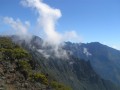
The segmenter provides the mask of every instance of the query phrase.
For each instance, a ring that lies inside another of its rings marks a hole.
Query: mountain
[[[69,86],[75,90],[120,90],[120,88],[116,86],[116,85],[112,83],[113,79],[111,80],[110,78],[110,80],[104,77],[103,77],[105,72],[107,71],[106,69],[104,70],[103,67],[108,67],[106,68],[111,69],[110,67],[107,66],[111,65],[111,64],[108,59],[106,61],[106,57],[108,56],[106,53],[109,48],[109,47],[106,46],[99,43],[88,43],[90,44],[76,43],[66,42],[65,46],[62,48],[65,50],[69,53],[69,52],[73,54],[71,55],[70,53],[69,58],[70,59],[62,58],[57,58],[55,57],[51,54],[49,58],[45,58],[43,55],[43,53],[38,50],[40,50],[45,51],[43,50],[47,50],[48,53],[50,48],[50,46],[44,47],[43,44],[43,40],[40,38],[36,36],[33,36],[31,40],[32,41],[26,42],[25,40],[21,40],[20,38],[16,36],[12,36],[11,38],[15,43],[20,45],[25,49],[32,55],[34,62],[38,63],[33,66],[37,67],[41,67],[41,71],[45,73],[49,74],[50,77],[54,77],[54,79],[65,84]],[[97,63],[98,61],[104,65],[104,66],[101,65]],[[39,71],[39,69],[35,67],[36,71]],[[112,50],[120,52],[111,48],[109,49]],[[99,68],[103,68],[101,69],[103,72],[100,71]],[[112,70],[108,72],[110,72],[111,73],[113,73]],[[114,54],[113,57],[110,58],[115,58]],[[109,77],[108,73],[107,76]],[[107,63],[108,65],[105,64]],[[115,67],[114,64],[113,66]],[[110,53],[112,53],[111,51]],[[102,75],[100,74],[102,73]],[[100,60],[102,61],[99,61]]]
[[[88,60],[90,60],[90,62],[92,66],[96,73],[102,77],[103,78],[107,80],[109,80],[119,85],[120,85],[120,51],[117,50],[102,44],[101,44],[98,42],[86,43],[88,44],[80,43],[81,44],[67,42],[66,47],[65,45],[65,49],[71,51],[75,57],[82,58]]]
[[[72,90],[69,87],[61,83],[56,81],[53,77],[49,77],[49,75],[47,73],[43,72],[41,72],[41,68],[34,65],[36,64],[30,54],[24,49],[18,45],[13,42],[12,41],[9,37],[0,37],[0,90]],[[39,71],[36,70],[36,66],[37,68]]]

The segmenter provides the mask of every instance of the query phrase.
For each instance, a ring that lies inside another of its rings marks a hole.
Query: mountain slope
[[[42,42],[43,42],[41,38],[34,36],[30,42],[28,43],[27,43],[24,41],[18,40],[20,39],[14,40],[14,37],[12,37],[13,41],[19,44],[30,52],[35,61],[36,63],[37,61],[37,67],[41,67],[42,71],[43,72],[48,73],[50,77],[54,77],[54,79],[66,84],[67,85],[71,86],[73,89],[74,90],[120,90],[120,88],[115,85],[109,81],[103,79],[98,75],[96,73],[93,69],[91,65],[91,62],[87,61],[87,59],[91,59],[92,61],[91,55],[85,48],[84,51],[79,53],[83,53],[83,58],[86,54],[88,56],[84,58],[86,59],[85,60],[81,60],[78,58],[74,58],[76,57],[73,52],[73,54],[74,56],[69,55],[69,59],[60,59],[53,56],[49,56],[51,57],[47,59],[43,56],[44,55],[37,50],[41,49],[43,50],[47,48],[43,47],[42,46]],[[69,51],[73,51],[78,52],[77,50],[79,50],[78,47],[82,45],[78,44],[76,45],[78,45],[76,49],[73,46],[73,45],[76,46],[75,44],[71,45],[69,43],[68,46],[63,48]],[[76,55],[82,55],[78,53],[77,53]],[[37,72],[38,71],[40,70],[36,68]],[[70,50],[71,49],[73,50]],[[91,58],[88,58],[89,57]]]
[[[48,76],[48,74],[41,72],[41,70],[38,66],[37,68],[40,71],[36,71],[36,68],[35,64],[36,64],[29,53],[21,47],[18,45],[14,43],[9,39],[11,38],[4,37],[0,37],[0,90],[71,90],[70,88],[61,83],[59,83],[55,80],[53,80],[53,78]]]
[[[90,60],[90,62],[92,66],[96,73],[100,75],[103,78],[107,80],[111,80],[113,82],[117,84],[120,84],[120,51],[116,50],[105,45],[99,44],[101,43],[95,42],[86,44],[80,43],[82,44],[77,44],[68,42],[66,45],[65,49],[66,49],[72,52],[75,57],[82,58],[88,60]]]

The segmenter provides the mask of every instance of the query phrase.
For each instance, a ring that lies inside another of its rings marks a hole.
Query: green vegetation
[[[5,37],[0,37],[0,48],[3,48],[10,49],[14,48],[15,44],[13,43],[12,42],[9,38]]]
[[[71,89],[63,84],[59,83],[56,81],[52,81],[52,78],[47,77],[45,74],[41,73],[34,73],[33,67],[32,65],[33,63],[31,62],[33,62],[31,57],[29,53],[18,45],[17,45],[14,43],[8,38],[4,37],[0,37],[0,61],[3,62],[8,62],[12,64],[13,63],[17,64],[16,65],[16,71],[20,72],[23,76],[24,76],[25,80],[33,81],[34,82],[38,82],[51,87],[55,89],[53,90],[71,90]]]
[[[31,79],[35,81],[40,82],[43,84],[48,85],[48,81],[47,77],[43,74],[39,73],[36,73],[31,75]]]
[[[30,64],[29,65],[29,61],[25,60],[21,60],[17,62],[18,66],[18,68],[23,75],[24,75],[25,79],[28,79],[32,72],[32,68]]]
[[[8,60],[13,61],[17,59],[29,58],[30,57],[27,51],[26,51],[19,46],[13,43],[12,42],[9,38],[1,37],[0,40],[0,51],[3,56],[3,57],[4,60]]]
[[[29,58],[28,56],[29,56],[27,52],[24,50],[20,48],[15,48],[13,51],[13,55],[12,55],[14,58],[15,59]]]
[[[73,90],[71,88],[66,86],[63,84],[59,83],[55,81],[53,81],[52,80],[51,85],[55,90]]]

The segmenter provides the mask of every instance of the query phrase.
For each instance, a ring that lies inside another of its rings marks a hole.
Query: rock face
[[[96,49],[95,53],[93,48],[91,48],[92,52],[89,51],[90,48],[84,47],[84,44],[78,44],[66,43],[66,46],[64,47],[63,48],[69,52],[71,52],[74,54],[69,56],[69,59],[64,58],[64,59],[57,58],[51,55],[50,57],[46,59],[41,52],[37,51],[40,49],[46,50],[49,47],[42,47],[42,42],[44,41],[40,38],[35,36],[35,37],[32,38],[31,42],[29,42],[29,44],[23,41],[20,41],[20,44],[18,40],[14,40],[14,38],[13,37],[14,42],[18,43],[19,44],[23,47],[29,51],[34,59],[35,62],[37,62],[37,67],[41,66],[41,71],[49,74],[51,76],[49,77],[54,77],[54,79],[59,81],[60,82],[64,83],[69,86],[71,86],[73,90],[120,90],[120,88],[118,87],[114,84],[108,80],[103,79],[99,74],[96,74],[96,72],[91,64],[92,59],[94,60],[96,59],[90,57],[94,57],[94,55],[93,52],[94,52],[95,54],[97,50]],[[83,60],[79,58],[82,56]],[[36,68],[38,72],[40,70]]]
[[[37,65],[35,61],[29,53],[24,49],[18,45],[14,43],[7,37],[0,37],[0,90],[71,90],[71,88],[59,82],[55,79],[52,78],[54,77],[50,77],[48,73],[42,72],[41,71],[40,67],[38,66]]]
[[[30,69],[33,67],[30,64],[31,60],[28,53],[23,49],[17,45],[13,43],[10,39],[4,37],[0,37],[0,90],[48,90],[48,87],[49,89],[50,90],[51,90],[53,89],[49,87],[50,86],[46,84],[38,81],[38,82],[33,79],[31,75],[34,75],[34,70]],[[43,75],[45,78],[47,77]],[[40,73],[39,75],[41,75]],[[43,81],[42,79],[41,81]]]
[[[46,90],[47,86],[38,82],[33,82],[28,79],[25,79],[25,78],[22,73],[19,73],[21,72],[16,70],[17,65],[16,67],[15,63],[12,63],[12,64],[9,62],[2,62],[4,61],[0,62],[0,83],[1,81],[0,86],[0,90],[38,90],[43,89],[41,90]]]
[[[78,58],[82,58],[86,60],[90,60],[90,62],[92,66],[96,73],[102,77],[103,78],[107,80],[109,80],[119,85],[120,85],[120,51],[107,46],[99,43],[100,42],[94,42],[85,44],[83,43],[80,44],[67,42],[65,48],[67,50],[72,52],[74,56]],[[86,54],[85,52],[86,50]]]

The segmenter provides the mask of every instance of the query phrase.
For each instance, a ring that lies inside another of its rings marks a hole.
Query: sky
[[[92,42],[100,42],[109,46],[116,48],[120,50],[120,37],[119,39],[120,33],[120,0],[42,0],[44,3],[55,9],[59,9],[61,13],[61,16],[60,16],[55,24],[55,29],[57,32],[62,34],[66,32],[73,31],[79,36],[79,39],[73,40],[73,42],[85,42],[83,43]],[[18,18],[18,22],[22,25],[24,25],[23,29],[28,29],[28,26],[29,28],[29,32],[31,33],[42,37],[41,31],[39,32],[36,30],[40,28],[37,25],[36,19],[37,21],[39,16],[39,15],[37,11],[36,12],[33,8],[25,7],[25,6],[21,4],[21,0],[0,0],[0,33],[3,34],[11,33],[11,31],[9,25],[5,24],[3,20],[4,17],[12,17],[12,19],[17,20]],[[29,23],[26,22],[30,22],[30,27],[29,27]]]

